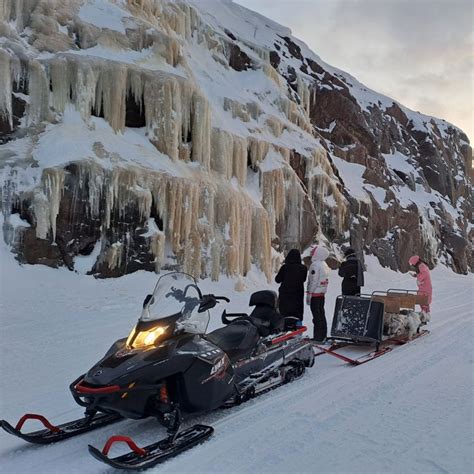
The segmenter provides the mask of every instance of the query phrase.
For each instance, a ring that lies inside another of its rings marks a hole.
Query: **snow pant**
[[[352,278],[344,278],[342,282],[342,295],[349,296],[361,295],[360,294],[361,290],[361,286],[357,286],[356,279]]]
[[[324,307],[325,301],[325,296],[314,296],[311,298],[311,302],[310,306],[313,317],[314,333],[314,339],[318,341],[323,341],[327,336],[327,323],[325,315],[325,311]]]
[[[361,287],[357,287],[357,286],[352,288],[349,290],[345,290],[343,287],[342,294],[344,296],[353,296],[360,295],[361,291]]]
[[[297,292],[291,293],[283,293],[279,292],[279,310],[280,314],[284,317],[295,317],[302,321],[304,312],[304,291],[299,294]]]

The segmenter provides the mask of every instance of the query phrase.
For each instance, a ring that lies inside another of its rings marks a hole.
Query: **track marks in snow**
[[[200,422],[214,425],[216,432],[210,440],[151,471],[163,473],[284,473],[409,472],[439,472],[462,473],[472,471],[472,369],[473,356],[472,345],[472,278],[460,277],[441,269],[433,272],[435,295],[430,334],[360,367],[351,367],[330,356],[320,356],[302,379],[276,389],[238,407],[188,419],[187,424]],[[6,265],[1,269],[8,272],[10,280],[4,279],[2,306],[0,405],[1,416],[13,422],[24,412],[40,412],[51,418],[54,423],[82,415],[82,409],[75,405],[67,389],[69,383],[102,356],[112,341],[127,334],[139,313],[143,294],[154,285],[154,275],[140,273],[116,280],[100,281],[68,272]],[[52,446],[27,446],[20,440],[0,434],[2,472],[17,473],[112,472],[87,455],[87,443],[101,447],[111,434],[130,435],[142,446],[164,436],[166,431],[152,419],[139,421],[127,420]],[[373,267],[367,275],[367,289],[407,287],[414,279]],[[230,295],[233,301],[228,311],[246,307],[249,294],[233,294],[234,282],[223,280],[217,288],[213,282],[204,282],[205,291]],[[326,308],[330,320],[340,281],[332,274]],[[306,307],[305,319],[311,327],[309,311]],[[120,454],[124,448],[117,446],[112,454]]]

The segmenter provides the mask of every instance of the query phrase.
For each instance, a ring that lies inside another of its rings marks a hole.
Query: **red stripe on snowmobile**
[[[119,385],[107,386],[96,388],[87,387],[82,385],[81,386],[82,381],[77,384],[76,384],[74,388],[79,392],[83,393],[98,394],[104,393],[104,394],[118,391],[122,388]]]
[[[302,326],[302,327],[288,334],[283,335],[272,340],[272,344],[277,344],[286,340],[290,339],[295,336],[299,334],[301,334],[307,330],[307,326]]]
[[[102,453],[103,455],[107,456],[110,449],[113,444],[117,442],[125,442],[129,447],[132,451],[141,456],[146,456],[147,452],[145,449],[138,447],[134,441],[130,437],[119,435],[115,435],[110,437],[104,446]]]
[[[47,428],[51,431],[57,433],[58,433],[62,430],[56,426],[52,425],[44,416],[36,414],[24,414],[20,419],[17,424],[15,428],[18,431],[20,431],[24,423],[29,419],[34,419],[39,421]]]

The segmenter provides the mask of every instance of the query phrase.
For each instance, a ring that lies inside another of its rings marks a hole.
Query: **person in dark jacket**
[[[364,284],[363,266],[359,259],[356,257],[355,252],[351,247],[344,252],[345,259],[341,264],[338,272],[339,276],[343,277],[342,286],[342,295],[357,295],[361,293],[361,288]]]
[[[275,278],[276,283],[281,283],[279,290],[279,312],[284,317],[292,316],[297,318],[301,321],[303,320],[304,306],[304,293],[305,295],[304,285],[307,275],[307,267],[301,261],[301,255],[299,250],[295,249],[291,249],[288,253],[283,264]]]

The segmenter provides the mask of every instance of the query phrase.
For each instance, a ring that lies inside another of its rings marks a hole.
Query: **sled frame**
[[[375,359],[391,351],[394,347],[408,343],[414,340],[429,334],[429,330],[422,330],[410,339],[407,336],[403,337],[395,337],[384,340],[379,344],[383,347],[378,347],[373,351],[356,359],[347,356],[336,352],[339,349],[350,346],[357,345],[357,342],[349,341],[350,340],[345,341],[335,342],[328,347],[324,347],[320,345],[314,345],[320,352],[316,353],[314,357],[326,354],[333,356],[353,366],[358,366]]]

